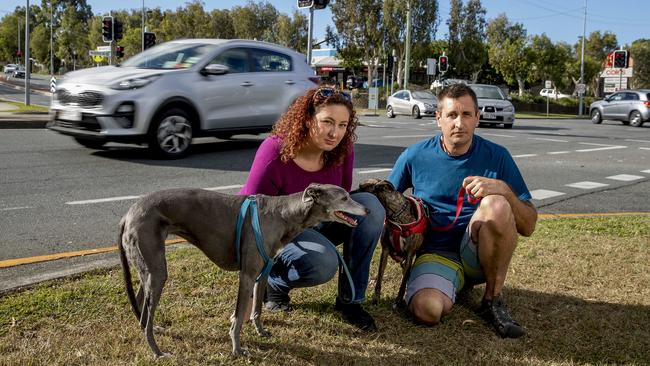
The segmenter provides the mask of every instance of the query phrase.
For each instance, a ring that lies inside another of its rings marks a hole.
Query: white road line
[[[4,208],[0,209],[0,211],[8,211],[17,210],[33,208],[30,206],[23,206],[21,207],[14,207]]]
[[[547,154],[551,155],[566,154],[572,152],[570,151],[556,151],[554,152],[548,152]]]
[[[643,170],[639,172],[646,173],[650,174],[650,169],[646,170]]]
[[[589,152],[606,150],[623,149],[627,148],[627,146],[611,146],[611,145],[608,147],[596,148],[588,149],[584,149],[574,150],[577,152]]]
[[[204,188],[205,190],[216,191],[224,190],[235,189],[243,187],[243,185],[230,185],[226,186],[214,187],[208,188]]]
[[[624,174],[620,174],[618,175],[610,176],[605,178],[620,181],[632,181],[645,178],[646,177],[636,175]]]
[[[638,142],[650,143],[650,140],[641,140],[629,139],[625,139],[625,141]]]
[[[383,138],[415,138],[428,137],[432,137],[432,134],[424,134],[422,135],[408,135],[390,136],[380,136]]]
[[[482,133],[481,135],[493,136],[498,137],[500,137],[513,138],[518,136],[506,135],[497,134],[487,133]]]
[[[557,142],[562,142],[566,143],[570,141],[566,140],[553,139],[547,138],[528,138],[528,139],[544,141]]]
[[[579,142],[578,144],[584,145],[595,146],[619,146],[617,145],[603,144],[593,143]]]
[[[554,191],[541,189],[537,189],[539,190],[534,190],[530,192],[532,196],[532,198],[537,200],[541,200],[558,196],[564,195],[566,193]]]
[[[381,169],[367,170],[363,171],[359,171],[356,173],[361,174],[367,174],[383,172],[388,172],[392,170],[392,168],[383,168]]]
[[[644,150],[650,150],[650,148],[643,147],[639,147],[639,149]]]
[[[79,205],[97,203],[110,202],[114,201],[131,200],[137,199],[141,197],[142,196],[123,196],[119,197],[113,197],[98,199],[89,200],[73,201],[67,202],[64,204],[71,205]]]
[[[536,154],[523,154],[519,155],[514,155],[513,158],[531,157],[538,156],[537,154]]]
[[[590,189],[603,187],[608,186],[608,184],[600,183],[596,182],[584,181],[583,182],[579,182],[568,184],[566,186],[575,188],[584,189]]]

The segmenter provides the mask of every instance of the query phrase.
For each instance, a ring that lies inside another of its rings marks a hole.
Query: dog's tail
[[[123,218],[120,222],[119,226],[118,249],[119,247],[120,260],[122,265],[124,278],[125,288],[127,295],[133,311],[139,322],[141,318],[141,312],[137,302],[136,296],[133,287],[132,279],[129,265],[123,245],[122,240],[125,225],[125,221]]]

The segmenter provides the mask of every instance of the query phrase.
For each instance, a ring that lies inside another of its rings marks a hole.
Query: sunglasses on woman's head
[[[342,95],[347,101],[351,102],[352,100],[351,96],[347,93],[330,87],[322,87],[318,89],[314,95],[315,98],[321,98],[326,99],[333,96],[333,95],[338,94]]]

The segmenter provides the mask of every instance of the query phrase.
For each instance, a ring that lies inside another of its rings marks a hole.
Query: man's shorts
[[[425,288],[430,288],[437,289],[449,297],[454,304],[456,295],[463,287],[467,283],[472,284],[476,284],[485,282],[485,278],[479,262],[476,244],[471,239],[469,224],[461,240],[459,253],[429,253],[418,256],[415,262],[408,281],[405,297],[406,304],[409,304],[414,294],[418,291]]]

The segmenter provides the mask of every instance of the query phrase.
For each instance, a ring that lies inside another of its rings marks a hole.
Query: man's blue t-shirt
[[[481,176],[505,181],[522,201],[529,201],[532,197],[511,154],[503,147],[474,134],[471,146],[467,153],[459,156],[450,156],[441,147],[441,135],[439,134],[431,138],[411,145],[400,155],[388,179],[400,193],[411,187],[413,195],[422,199],[428,207],[431,226],[443,227],[452,223],[456,215],[457,197],[463,181],[468,176]],[[438,232],[429,230],[420,252],[457,252],[463,235],[470,220],[478,205],[470,204],[465,197],[460,215],[454,227],[448,231]]]

